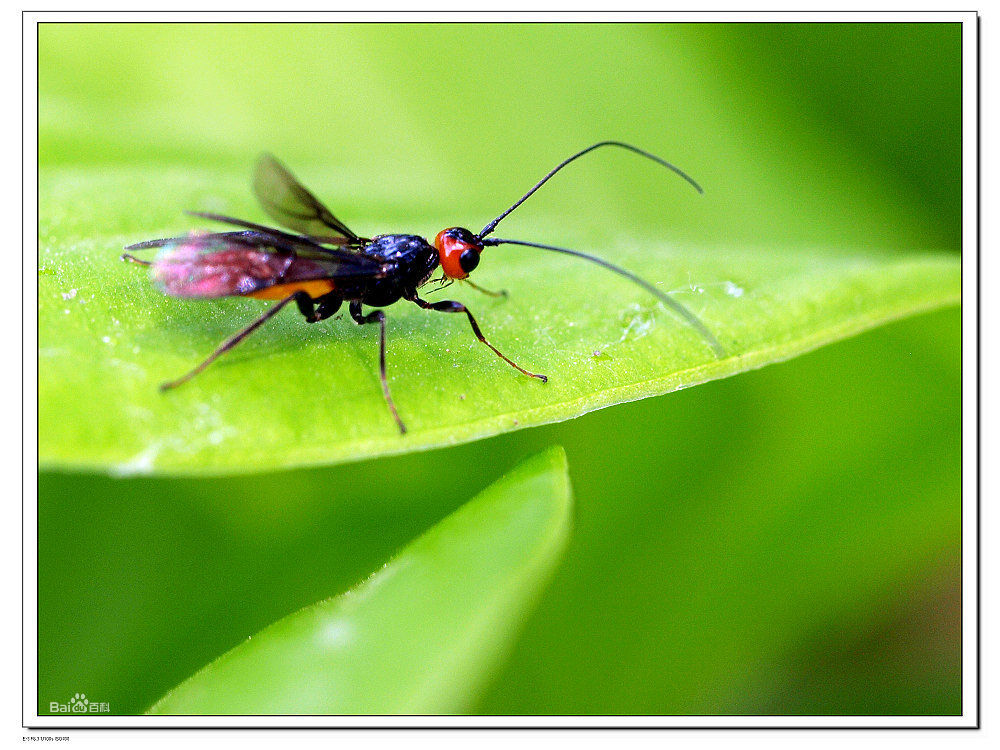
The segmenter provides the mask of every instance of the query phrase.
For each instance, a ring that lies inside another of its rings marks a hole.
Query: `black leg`
[[[297,307],[308,323],[313,323],[325,320],[335,314],[341,306],[343,300],[333,292],[314,299],[304,292],[299,292],[296,298]]]
[[[433,289],[428,289],[426,293],[437,293],[450,286],[454,283],[454,280],[442,275],[441,277],[429,280],[426,284],[437,284]]]
[[[151,265],[150,261],[143,260],[136,257],[129,253],[123,253],[120,258],[124,261],[130,261],[137,264],[145,266]]]
[[[298,309],[308,323],[313,323],[320,320],[316,311],[313,299],[307,293],[299,292],[291,296],[296,303]]]
[[[381,310],[377,310],[367,315],[363,315],[361,303],[357,301],[351,301],[349,308],[350,315],[357,324],[362,325],[376,322],[380,324],[380,335],[379,356],[380,378],[384,397],[390,411],[402,434],[406,434],[406,428],[399,415],[392,398],[387,381],[386,368],[386,316]]]
[[[474,283],[467,278],[462,281],[477,291],[491,297],[502,297],[506,298],[509,296],[507,290],[503,289],[499,291],[494,291],[486,289]]]
[[[316,312],[316,316],[318,320],[324,320],[332,316],[340,309],[343,300],[334,293],[330,293],[321,297],[316,300],[317,307]]]
[[[311,299],[303,292],[297,292],[280,301],[271,307],[255,321],[245,328],[224,341],[210,356],[189,372],[176,380],[164,383],[159,387],[163,392],[183,384],[205,369],[220,356],[234,347],[288,304],[294,300],[302,307],[301,297],[310,301],[310,315],[311,313]]]
[[[464,313],[467,317],[474,333],[478,340],[486,345],[499,357],[520,372],[528,376],[547,382],[547,376],[530,372],[521,367],[501,352],[485,338],[472,314],[462,303],[455,301],[426,302],[415,295],[409,299],[424,309],[453,313]]]

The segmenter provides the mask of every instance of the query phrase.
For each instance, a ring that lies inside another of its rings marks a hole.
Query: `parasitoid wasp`
[[[381,310],[363,313],[363,305],[380,308],[405,299],[426,310],[465,314],[476,338],[521,374],[546,382],[548,377],[524,369],[487,340],[469,309],[459,301],[426,301],[417,294],[440,266],[443,284],[460,281],[487,295],[501,296],[473,284],[467,277],[478,267],[483,249],[504,244],[537,248],[588,260],[634,282],[659,299],[699,333],[719,358],[725,351],[703,322],[682,304],[637,275],[596,256],[556,246],[525,241],[490,237],[498,224],[569,163],[601,147],[614,146],[636,153],[674,172],[702,194],[699,184],[675,165],[634,146],[618,141],[601,141],[561,161],[519,199],[477,233],[457,226],[440,231],[431,244],[419,235],[389,234],[367,238],[357,235],[338,219],[275,158],[266,153],[257,160],[252,187],[266,214],[293,233],[213,213],[187,212],[196,217],[235,226],[242,230],[149,240],[126,246],[122,259],[151,267],[152,280],[161,291],[175,297],[209,299],[236,295],[278,301],[253,322],[220,344],[215,351],[185,375],[160,386],[164,391],[186,383],[293,301],[309,324],[329,318],[347,301],[352,319],[358,324],[380,324],[379,354],[380,380],[385,401],[401,433],[407,432],[391,396],[386,375],[386,314]],[[160,251],[152,262],[136,258],[131,252],[159,247]]]

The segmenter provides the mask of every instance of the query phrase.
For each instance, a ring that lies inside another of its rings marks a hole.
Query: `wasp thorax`
[[[456,279],[465,279],[478,266],[483,245],[481,241],[468,229],[454,227],[440,231],[433,242],[439,254],[441,267],[446,276]]]

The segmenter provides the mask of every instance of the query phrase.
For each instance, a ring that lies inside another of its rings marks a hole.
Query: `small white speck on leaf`
[[[743,295],[745,290],[741,287],[737,285],[730,281],[725,281],[725,290],[726,294],[735,298],[739,298]]]

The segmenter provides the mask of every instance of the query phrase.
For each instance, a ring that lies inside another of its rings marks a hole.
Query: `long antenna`
[[[719,359],[726,356],[725,350],[701,320],[684,305],[667,295],[651,283],[629,271],[613,264],[599,257],[577,251],[559,247],[537,243],[515,240],[494,238],[483,240],[484,246],[494,246],[504,244],[509,244],[543,249],[585,259],[603,267],[617,274],[634,282],[655,296],[681,317],[704,338]]]
[[[569,157],[557,165],[516,202],[500,215],[484,227],[477,237],[481,239],[492,233],[499,222],[521,205],[544,184],[559,171],[573,161],[590,152],[604,146],[614,146],[622,148],[647,158],[673,171],[689,183],[700,193],[704,192],[696,181],[679,168],[655,155],[627,143],[615,141],[601,141]]]

